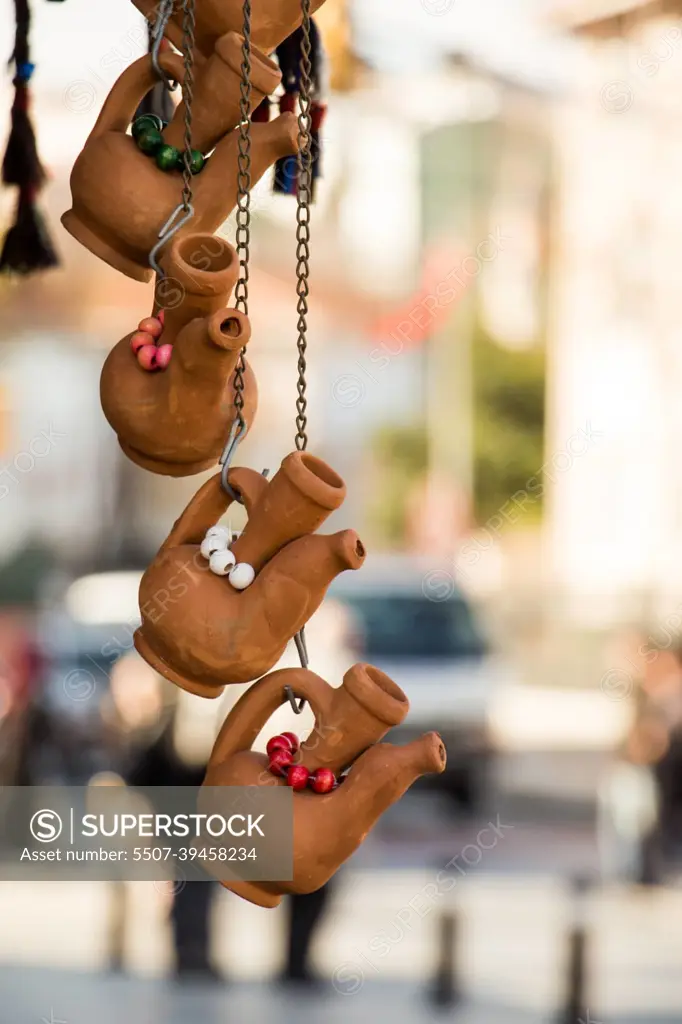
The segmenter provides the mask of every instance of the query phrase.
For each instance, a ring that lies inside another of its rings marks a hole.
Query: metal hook
[[[190,203],[186,205],[180,203],[172,213],[158,233],[158,241],[149,253],[149,264],[161,280],[165,277],[165,273],[157,261],[158,254],[165,245],[194,215],[194,206]],[[179,215],[184,211],[184,216]]]
[[[295,696],[291,687],[287,685],[285,688],[285,693],[291,705],[292,709],[296,715],[300,715],[303,711],[306,703],[306,699],[301,699],[300,704],[297,705]]]
[[[302,668],[307,670],[309,663],[309,659],[305,634],[305,627],[303,627],[294,637]],[[300,715],[303,711],[306,704],[305,698],[301,699],[299,704],[297,705],[291,686],[285,686],[285,692],[295,714]]]
[[[237,418],[233,422],[225,447],[219,461],[221,468],[221,484],[224,490],[232,500],[244,505],[244,501],[242,497],[231,485],[228,479],[228,475],[235,452],[239,442],[247,430],[245,422],[241,418]]]
[[[157,18],[152,30],[152,38],[151,57],[154,70],[158,77],[162,81],[169,92],[174,91],[179,83],[170,79],[160,64],[159,59],[161,44],[172,13],[174,0],[161,0],[158,10]]]
[[[294,639],[299,656],[302,668],[307,669],[309,665],[309,659],[307,647],[307,643],[305,633],[305,627],[302,627],[300,631],[295,635]]]

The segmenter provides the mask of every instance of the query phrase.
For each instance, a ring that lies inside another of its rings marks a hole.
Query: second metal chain
[[[183,179],[182,206],[186,214],[191,208],[193,195],[192,184],[192,125],[194,90],[195,27],[196,23],[195,0],[184,0],[183,4],[182,35],[182,49],[184,65],[183,99],[185,104],[184,127]]]
[[[307,326],[309,289],[310,231],[310,208],[312,196],[312,126],[311,103],[312,80],[311,41],[311,0],[302,0],[302,33],[299,96],[298,141],[299,145],[296,232],[298,338],[297,342],[298,358],[298,373],[296,409],[296,426],[295,445],[300,452],[306,450],[308,444],[307,427],[307,387],[306,376]]]
[[[194,216],[192,180],[192,131],[195,41],[195,0],[183,0],[182,9],[182,50],[184,67],[183,100],[185,105],[184,120],[184,138],[182,178],[183,188],[180,202],[158,233],[156,242],[149,255],[149,263],[156,274],[158,281],[162,282],[166,275],[159,261],[160,253],[174,235]],[[172,9],[172,2],[170,6],[162,7],[158,15],[158,21],[155,27],[155,39],[152,51],[152,63],[158,72],[162,70],[158,62],[162,38],[161,31]]]
[[[240,105],[240,117],[238,147],[238,182],[236,246],[239,261],[240,273],[235,290],[235,307],[248,316],[248,296],[251,218],[250,204],[251,198],[251,99],[252,95],[251,74],[251,0],[243,0],[243,28]],[[235,369],[234,384],[234,403],[240,436],[246,428],[243,414],[244,396],[245,349],[242,349]]]
[[[308,445],[307,424],[307,384],[306,377],[307,327],[310,266],[310,209],[312,197],[312,126],[311,103],[312,81],[311,5],[310,0],[302,0],[302,29],[299,86],[298,145],[298,175],[296,229],[296,259],[298,330],[297,346],[298,354],[298,372],[296,410],[296,427],[295,444],[298,451],[305,451]],[[302,668],[308,668],[309,662],[304,626],[294,638]],[[297,704],[291,688],[287,687],[287,696],[293,710],[297,715],[302,713],[306,703],[304,698]]]

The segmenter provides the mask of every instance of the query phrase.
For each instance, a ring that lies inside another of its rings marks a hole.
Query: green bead
[[[156,152],[155,157],[157,165],[162,171],[169,171],[177,169],[177,162],[180,154],[177,148],[163,143]]]
[[[197,150],[191,150],[190,166],[191,174],[195,175],[201,172],[205,164],[205,157]],[[177,165],[177,169],[182,172],[185,168],[185,153],[181,151],[178,155]]]
[[[164,145],[163,135],[156,128],[149,128],[137,137],[137,143],[140,150],[144,153],[151,156],[155,155],[158,149]]]
[[[137,140],[144,132],[153,129],[160,132],[163,127],[163,122],[159,117],[153,114],[147,114],[141,116],[134,121],[131,128],[132,136]]]
[[[192,174],[199,174],[205,166],[205,158],[201,152],[197,150],[192,150],[191,153],[190,166]]]

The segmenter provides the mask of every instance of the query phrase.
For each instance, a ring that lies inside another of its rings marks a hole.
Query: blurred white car
[[[369,556],[360,573],[343,573],[332,585],[329,596],[345,604],[354,617],[361,657],[385,671],[405,692],[411,705],[405,724],[392,732],[390,739],[402,743],[428,730],[439,731],[447,747],[448,763],[445,774],[435,781],[468,806],[477,805],[486,793],[492,747],[488,724],[492,707],[501,690],[512,684],[511,669],[491,648],[473,606],[447,571],[434,569],[433,563],[404,556]],[[441,586],[430,585],[437,572]]]

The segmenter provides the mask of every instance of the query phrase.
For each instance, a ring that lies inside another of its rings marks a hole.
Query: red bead
[[[335,774],[330,769],[324,768],[320,768],[310,776],[309,783],[314,792],[320,794],[325,794],[330,792],[335,788],[336,782]]]
[[[283,778],[293,760],[293,755],[290,750],[278,749],[273,752],[270,758],[269,768],[272,773]]]
[[[163,323],[156,317],[149,317],[141,320],[138,326],[138,329],[151,335],[154,339],[158,339],[161,335],[163,331]]]
[[[157,348],[156,357],[156,363],[159,369],[166,369],[170,362],[173,351],[173,346],[168,343],[161,345]]]
[[[154,338],[149,333],[138,331],[133,333],[130,340],[130,345],[133,352],[136,355],[143,346],[148,345],[154,345]]]
[[[304,790],[307,786],[310,775],[309,769],[302,765],[291,765],[288,770],[287,775],[287,784],[296,791]]]
[[[142,368],[148,371],[154,371],[157,369],[156,358],[157,349],[155,345],[145,345],[137,352],[137,358],[139,363]]]
[[[292,751],[295,753],[300,749],[300,743],[297,735],[292,732],[285,732],[281,734],[281,737],[286,739],[290,742]]]
[[[267,744],[266,749],[268,755],[272,755],[277,750],[283,749],[293,753],[291,742],[287,737],[283,735],[278,735],[270,739]]]

